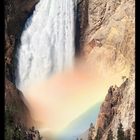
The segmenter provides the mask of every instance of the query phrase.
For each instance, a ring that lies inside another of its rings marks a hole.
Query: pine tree
[[[94,126],[92,122],[90,125],[90,128],[93,128]]]
[[[93,123],[91,123],[90,126],[88,134],[88,140],[93,140],[93,138],[92,138],[94,134],[95,129]]]
[[[108,131],[108,133],[107,140],[113,140],[113,133],[111,129]]]
[[[117,140],[125,140],[124,132],[122,123],[120,122],[118,127],[117,134]]]

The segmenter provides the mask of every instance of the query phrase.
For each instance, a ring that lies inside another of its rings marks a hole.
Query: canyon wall
[[[131,140],[134,140],[135,138],[135,90],[134,79],[135,77],[133,72],[128,80],[127,78],[126,81],[119,87],[115,86],[111,86],[109,90],[108,89],[108,93],[105,98],[105,99],[100,108],[100,112],[96,121],[95,127],[94,129],[94,133],[91,134],[92,139],[90,140],[94,140],[97,135],[97,131],[100,129],[102,131],[101,134],[101,140],[106,140],[110,129],[114,132],[113,133],[114,140],[117,140],[117,133],[119,125],[120,121],[121,122],[123,126],[124,131],[125,135],[129,129],[131,137]]]
[[[32,121],[30,114],[30,113],[27,107],[26,106],[26,102],[21,92],[17,89],[16,88],[10,81],[6,79],[5,82],[5,109],[9,109],[13,110],[12,113],[13,120],[15,124],[17,123],[21,123],[26,125],[29,126],[32,124],[31,119]]]
[[[84,42],[82,42],[81,50],[81,57],[84,57],[84,60],[92,66],[100,67],[100,71],[106,75],[115,74],[120,73],[120,76],[127,79],[120,87],[114,86],[110,88],[100,109],[100,113],[99,114],[95,125],[94,132],[90,136],[91,140],[94,140],[96,135],[99,128],[101,128],[102,135],[100,139],[105,140],[107,139],[108,131],[111,129],[113,132],[114,138],[117,139],[117,130],[120,120],[123,126],[125,132],[130,129],[131,139],[135,139],[135,79],[135,0],[118,0],[114,1],[110,0],[89,0],[88,13],[88,21],[86,29],[84,29],[84,33],[82,34],[82,38],[84,38]],[[87,13],[86,13],[81,20],[85,20]],[[111,88],[113,88],[113,92],[112,93]],[[90,135],[90,130],[88,134]]]
[[[81,49],[82,49],[81,56],[85,58],[86,62],[90,64],[91,65],[96,64],[96,67],[101,67],[101,71],[104,72],[105,69],[107,73],[108,72],[112,72],[117,73],[121,72],[128,75],[125,76],[129,77],[131,66],[133,67],[135,63],[135,9],[135,1],[133,0],[118,0],[114,1],[110,0],[109,1],[105,0],[89,0],[88,13],[89,14],[85,13],[85,16],[80,20],[87,21],[87,14],[88,16],[88,21],[86,29],[84,27],[84,32],[82,33],[82,37],[83,38]]]

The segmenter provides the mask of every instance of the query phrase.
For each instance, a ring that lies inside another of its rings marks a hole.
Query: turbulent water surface
[[[28,86],[39,80],[46,79],[50,77],[54,73],[63,71],[65,68],[73,66],[73,62],[75,50],[74,39],[75,29],[75,14],[76,0],[40,0],[40,1],[36,6],[32,16],[28,19],[21,37],[21,44],[18,50],[16,55],[18,62],[18,64],[16,72],[16,86],[21,90],[27,86]]]

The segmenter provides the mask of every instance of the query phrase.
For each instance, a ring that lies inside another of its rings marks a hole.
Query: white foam
[[[25,88],[25,87],[30,85],[39,80],[46,79],[50,76],[57,72],[62,72],[65,68],[73,66],[73,62],[75,50],[74,39],[75,33],[75,15],[74,10],[76,2],[76,0],[40,0],[40,1],[36,6],[33,15],[28,20],[26,24],[25,29],[22,34],[21,39],[21,44],[17,53],[18,60],[18,64],[16,76],[16,86],[20,89]]]

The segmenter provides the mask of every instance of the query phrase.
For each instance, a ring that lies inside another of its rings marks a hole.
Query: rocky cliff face
[[[5,82],[5,109],[10,109],[12,110],[12,114],[14,123],[21,123],[27,126],[31,126],[31,125],[33,122],[31,118],[30,113],[26,105],[26,101],[24,99],[24,97],[23,97],[21,92],[17,89],[16,88],[13,84],[14,83],[12,83],[6,79]]]
[[[26,140],[28,139],[37,140],[41,140],[40,134],[38,130],[36,130],[33,126],[34,123],[32,119],[29,111],[26,105],[27,105],[25,100],[20,91],[16,89],[16,87],[11,82],[6,79],[5,82],[5,139],[8,140],[12,140],[22,139]]]
[[[81,57],[84,57],[84,60],[92,66],[99,67],[101,72],[106,74],[110,73],[114,74],[121,73],[120,76],[125,75],[128,79],[119,87],[115,86],[111,86],[101,107],[100,111],[95,127],[95,133],[92,134],[92,139],[94,139],[97,134],[98,128],[101,128],[102,137],[101,140],[106,140],[107,136],[109,130],[112,129],[115,140],[117,135],[117,130],[120,119],[125,130],[130,130],[131,136],[135,136],[135,131],[134,127],[135,121],[135,70],[134,72],[135,66],[135,7],[135,1],[133,0],[89,0],[88,11],[88,20],[86,16],[83,16],[81,20],[85,20],[88,21],[87,25],[87,26],[82,35],[83,40],[81,48],[82,48]]]
[[[135,140],[135,81],[134,83],[135,79],[134,69],[131,69],[131,72],[130,77],[125,79],[125,80],[120,87],[115,86],[111,86],[109,89],[104,101],[101,106],[100,109],[100,111],[98,117],[96,121],[95,127],[93,126],[89,128],[88,136],[88,140],[97,140],[95,139],[99,132],[100,130],[100,140],[107,140],[107,137],[110,129],[112,130],[113,134],[114,140],[117,140],[117,132],[120,121],[121,122],[123,126],[124,132],[127,136],[127,131],[130,130],[131,140]],[[85,140],[87,139],[82,139]]]
[[[82,51],[81,56],[85,58],[86,62],[97,67],[101,67],[101,71],[104,72],[105,69],[107,73],[108,72],[121,73],[129,77],[130,69],[132,64],[134,64],[135,54],[135,35],[134,37],[135,31],[135,4],[134,0],[118,0],[114,1],[110,0],[89,0],[88,13],[88,21],[86,29],[84,29],[84,33],[82,35],[84,42],[82,42],[82,47],[81,45]],[[80,20],[86,20],[87,22],[87,14]]]
[[[129,130],[130,130],[131,134],[131,139],[132,139],[135,133],[134,125],[135,123],[135,96],[134,73],[132,73],[129,79],[125,79],[127,80],[119,87],[115,86],[116,87],[111,86],[105,99],[100,109],[100,112],[95,126],[96,130],[96,133],[93,135],[95,136],[97,132],[97,129],[100,128],[104,131],[103,132],[101,140],[106,140],[108,132],[111,129],[113,132],[114,138],[117,139],[117,131],[119,122],[120,120],[123,126],[124,130],[124,131]]]

